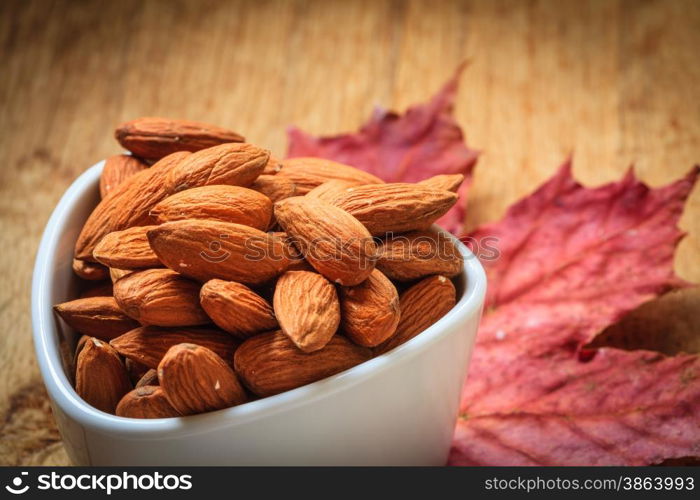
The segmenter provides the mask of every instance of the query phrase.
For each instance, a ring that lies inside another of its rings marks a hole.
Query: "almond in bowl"
[[[54,281],[70,282],[75,294],[47,293],[46,284],[34,286],[40,317],[49,299],[59,316],[36,327],[38,347],[84,337],[77,357],[65,364],[76,368],[64,378],[78,382],[72,388],[83,401],[64,410],[65,381],[43,374],[59,413],[82,426],[87,442],[95,425],[100,435],[136,432],[159,442],[170,436],[171,447],[186,446],[188,434],[179,435],[174,426],[155,422],[183,422],[215,437],[224,427],[243,428],[279,418],[289,422],[319,410],[314,429],[303,426],[310,434],[340,425],[377,405],[376,422],[356,431],[362,434],[381,428],[391,436],[391,412],[411,410],[423,423],[434,420],[435,428],[426,431],[411,463],[430,463],[450,446],[444,430],[454,421],[459,390],[475,332],[485,288],[483,271],[462,243],[431,225],[455,203],[459,179],[438,179],[417,184],[386,184],[353,167],[318,159],[297,159],[279,164],[264,149],[242,142],[234,142],[216,126],[207,128],[209,136],[201,143],[187,139],[180,151],[171,142],[180,126],[185,137],[195,125],[167,119],[160,137],[153,118],[144,122],[144,134],[138,135],[139,119],[130,123],[122,146],[137,145],[131,153],[148,152],[141,162],[111,162],[103,198],[92,208],[87,201],[91,187],[99,181],[99,166],[91,170],[81,189],[56,209],[59,216],[86,221],[74,230],[76,246],[61,265],[54,233],[47,233],[36,262]],[[298,463],[381,463],[385,460],[353,441],[344,456],[331,448],[317,455],[299,445],[291,456],[264,444],[253,455],[223,454],[215,444],[203,461],[170,456],[159,462],[148,451],[136,458],[130,446],[119,455],[131,463],[284,463],[293,455]],[[104,296],[79,296],[78,287],[101,285],[76,273],[57,276],[57,266],[73,270],[75,261],[105,268]],[[451,414],[419,403],[429,386],[450,400]],[[93,448],[87,461],[73,446],[76,463],[118,463]],[[266,187],[278,176],[286,189],[262,189],[258,177],[266,176]],[[207,426],[201,418],[213,412],[223,420]],[[400,373],[417,383],[395,388]],[[40,351],[42,370],[57,361]],[[232,431],[239,447],[253,437]],[[446,316],[453,316],[441,331],[430,328]],[[397,454],[390,463],[407,462]],[[123,175],[114,169],[125,164]],[[322,417],[327,409],[336,415]]]

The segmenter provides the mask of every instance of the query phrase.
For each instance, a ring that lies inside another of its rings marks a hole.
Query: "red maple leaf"
[[[464,67],[463,64],[441,90],[427,103],[411,107],[402,115],[379,108],[375,110],[368,122],[357,132],[324,137],[315,137],[293,127],[288,130],[289,144],[287,157],[313,156],[327,158],[363,169],[389,182],[416,182],[438,174],[463,174],[466,178],[459,191],[460,198],[455,207],[438,221],[441,226],[456,234],[460,234],[462,230],[467,191],[471,182],[471,174],[479,152],[466,147],[461,129],[453,117],[454,102],[458,86],[458,79]]]
[[[629,351],[606,347],[594,350],[581,350],[598,332],[641,304],[673,288],[686,285],[673,274],[674,247],[683,235],[675,226],[700,169],[696,167],[684,179],[655,190],[636,180],[631,171],[619,182],[588,190],[573,180],[568,162],[553,178],[534,193],[512,206],[502,221],[479,228],[470,235],[476,243],[486,237],[498,238],[499,258],[485,264],[489,281],[487,312],[482,321],[464,392],[460,419],[457,426],[450,463],[460,465],[634,465],[657,463],[669,458],[700,455],[700,357],[693,355],[666,356],[649,350]]]
[[[688,285],[675,276],[672,269],[674,248],[683,235],[675,226],[698,173],[697,167],[684,178],[664,188],[650,189],[629,173],[619,182],[592,189],[584,188],[573,180],[568,163],[539,190],[512,206],[502,221],[479,228],[467,237],[472,243],[495,237],[500,254],[496,260],[485,261],[489,282],[486,312],[477,339],[449,463],[457,465],[569,465],[650,464],[676,457],[700,456],[700,359],[694,355],[670,355],[644,348],[585,347],[597,334],[642,304],[672,289]],[[477,152],[466,147],[462,133],[452,114],[460,70],[429,103],[409,108],[403,115],[377,110],[367,124],[356,133],[316,138],[292,127],[288,157],[319,156],[358,166],[390,182],[417,181],[441,173],[463,173],[466,178],[457,208],[438,222],[454,233],[461,233],[466,197]]]

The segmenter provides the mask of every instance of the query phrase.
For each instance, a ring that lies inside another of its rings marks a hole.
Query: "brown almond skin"
[[[158,377],[156,369],[148,369],[135,384],[135,388],[147,386],[158,386],[159,384]],[[130,362],[131,360],[126,359]]]
[[[357,184],[364,184],[383,183],[384,181],[375,176],[357,168],[322,158],[308,157],[300,157],[283,160],[283,169],[277,174],[292,181],[297,187],[297,195],[304,195],[316,187],[330,180],[337,179],[348,181]]]
[[[315,198],[301,197],[292,197],[275,204],[275,215],[278,221],[310,264],[320,273],[332,282],[343,285],[352,286],[364,281],[375,266],[376,246],[371,236],[362,224],[348,213],[326,202]]]
[[[189,415],[213,411],[238,405],[247,401],[247,396],[234,371],[218,356],[213,351],[198,345],[185,343],[171,347],[161,361],[158,367],[158,377],[161,385],[171,405],[179,412],[184,415]]]
[[[287,268],[289,261],[285,254],[284,243],[271,235],[250,227],[232,223],[204,220],[185,220],[165,223],[147,232],[151,247],[166,266],[184,275],[203,282],[216,278],[252,285],[261,284],[279,275]]]
[[[77,259],[73,259],[72,264],[72,268],[76,275],[83,279],[91,281],[101,281],[109,278],[109,272],[108,268],[101,264]]]
[[[358,183],[346,180],[335,179],[326,182],[316,187],[307,193],[306,196],[315,198],[332,203],[349,188],[358,185]]]
[[[229,334],[218,329],[202,327],[178,328],[139,327],[113,339],[110,343],[120,355],[138,362],[150,368],[157,368],[160,361],[170,347],[182,343],[195,343],[206,347],[215,352],[224,360],[232,362],[234,352],[241,343]]]
[[[278,326],[272,307],[266,300],[249,288],[242,284],[234,282],[216,279],[206,282],[202,287],[200,293],[200,302],[204,310],[217,326],[241,339],[247,338],[257,333],[274,329]]]
[[[262,173],[269,159],[269,152],[251,144],[243,143],[229,143],[204,149],[192,154],[170,171],[165,184],[171,194],[188,189],[196,187],[221,184],[248,187]]]
[[[407,232],[412,230],[427,229],[439,218],[447,212],[457,202],[457,195],[451,192],[413,184],[401,183],[373,184],[348,188],[344,193],[339,195],[333,204],[356,217],[369,231],[373,235],[380,236],[391,232],[396,233]]]
[[[437,175],[416,183],[419,185],[436,189],[450,191],[456,193],[464,180],[464,175],[460,174],[440,174],[442,175]]]
[[[236,223],[264,230],[268,227],[272,214],[272,203],[268,197],[254,190],[238,186],[218,185],[211,185],[191,189],[181,192],[167,198],[156,205],[151,211],[151,216],[155,217],[158,223],[188,219],[205,219]]]
[[[323,349],[310,353],[301,352],[288,337],[280,331],[259,334],[245,341],[234,354],[234,365],[236,372],[250,390],[259,397],[266,397],[299,387],[334,375],[370,359],[372,354],[369,349],[355,345],[342,336],[334,335]]]
[[[296,185],[289,179],[273,175],[260,175],[253,183],[250,188],[268,197],[273,203],[297,195]]]
[[[352,287],[340,287],[341,325],[342,332],[358,345],[369,347],[375,347],[394,335],[401,316],[398,293],[395,287],[387,277],[376,268],[363,283]]]
[[[151,248],[147,236],[147,232],[157,226],[136,226],[125,230],[112,232],[104,236],[93,251],[93,257],[99,262],[110,268],[125,269],[136,269],[156,267],[161,267],[162,265]]]
[[[150,269],[132,273],[117,281],[114,285],[114,296],[121,309],[129,316],[137,320],[143,325],[150,325],[168,327],[191,326],[207,324],[211,322],[199,303],[200,284],[168,269]]]
[[[164,391],[161,387],[145,385],[145,386],[138,387],[126,394],[121,400],[116,408],[116,415],[121,417],[130,418],[150,419],[157,418],[169,418],[181,416],[179,412],[171,405],[166,396]]]
[[[178,120],[156,117],[143,117],[120,124],[115,131],[115,137],[122,146],[138,156],[149,159],[158,159],[177,151],[197,151],[224,143],[243,142],[244,138],[235,132],[227,129],[203,123],[184,120]]]
[[[401,317],[394,336],[375,348],[374,353],[378,355],[389,351],[418,335],[437,321],[453,308],[456,302],[456,291],[452,282],[444,276],[431,276],[421,280],[403,292],[400,296]]]
[[[122,154],[120,155],[114,155],[106,159],[100,178],[99,188],[101,198],[104,198],[107,194],[113,190],[127,178],[148,168],[146,164],[134,156]]]
[[[107,341],[119,336],[137,327],[138,323],[123,312],[114,297],[100,296],[96,297],[81,298],[54,306],[54,310],[68,325],[79,333]]]
[[[321,275],[313,272],[303,271],[289,271],[278,279],[275,290],[273,302],[275,314],[282,330],[301,351],[309,353],[323,348],[330,340],[337,331],[340,320],[340,307],[337,294],[334,285]]]
[[[132,389],[132,385],[130,381],[126,370],[118,354],[109,344],[94,338],[88,338],[84,343],[77,357],[76,370],[76,391],[80,397],[93,407],[108,413],[114,414],[117,405],[124,395]]]
[[[160,201],[166,198],[170,193],[166,187],[167,173],[192,153],[186,152],[178,152],[165,157],[149,168],[129,177],[107,194],[100,202],[87,219],[76,242],[75,249],[75,257],[83,260],[94,261],[93,252],[94,248],[104,236],[112,232],[126,229],[135,226],[152,224],[153,221],[149,214],[150,210]]]
[[[378,248],[378,258],[376,267],[392,280],[405,282],[422,278],[431,275],[439,274],[449,277],[454,277],[461,271],[463,264],[463,259],[458,249],[448,237],[432,229],[425,231],[417,231],[389,237]]]

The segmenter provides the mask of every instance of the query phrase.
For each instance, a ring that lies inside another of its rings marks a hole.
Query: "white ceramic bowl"
[[[94,409],[79,398],[66,375],[61,355],[61,346],[75,346],[74,334],[59,327],[51,306],[76,297],[77,282],[71,270],[73,248],[80,228],[99,198],[98,187],[102,162],[90,168],[73,183],[61,199],[46,226],[35,263],[32,294],[32,315],[35,346],[42,375],[52,403],[52,408],[70,458],[78,465],[441,465],[445,463],[452,438],[461,390],[479,322],[486,286],[485,275],[478,261],[464,245],[457,243],[465,259],[464,269],[457,280],[459,297],[457,304],[448,314],[420,335],[392,351],[330,378],[287,392],[232,408],[185,418],[143,420],[120,418]]]

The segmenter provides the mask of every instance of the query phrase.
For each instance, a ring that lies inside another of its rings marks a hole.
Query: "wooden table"
[[[376,102],[400,110],[433,94],[465,58],[472,62],[462,79],[456,114],[471,145],[484,152],[477,166],[467,223],[471,226],[499,217],[508,205],[549,177],[568,154],[573,152],[575,175],[587,186],[615,180],[633,163],[640,177],[655,187],[675,180],[700,161],[700,3],[693,1],[375,1],[261,1],[239,2],[141,0],[100,2],[3,0],[0,5],[0,212],[2,216],[0,276],[0,464],[67,464],[67,459],[52,421],[34,357],[30,335],[29,294],[33,258],[45,221],[64,190],[86,167],[120,149],[111,136],[115,123],[143,115],[182,117],[224,125],[241,131],[252,141],[283,155],[286,147],[285,127],[292,123],[314,133],[332,133],[358,128]],[[700,282],[700,189],[694,191],[680,225],[691,234],[678,248],[677,269],[684,278]]]

